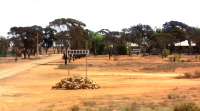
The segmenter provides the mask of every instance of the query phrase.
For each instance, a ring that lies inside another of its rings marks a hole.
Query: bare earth
[[[175,78],[184,72],[198,70],[200,66],[199,62],[191,63],[169,63],[168,61],[164,60],[157,56],[144,57],[134,56],[130,57],[126,56],[115,56],[112,60],[108,60],[108,56],[92,56],[88,58],[88,72],[89,78],[93,80],[102,87],[97,90],[52,90],[51,87],[61,79],[68,76],[67,67],[63,65],[62,55],[54,55],[45,59],[31,61],[14,65],[12,65],[17,63],[1,63],[0,66],[4,66],[4,68],[0,68],[0,111],[65,111],[72,106],[77,104],[82,106],[85,101],[95,101],[99,104],[104,104],[118,101],[121,102],[139,102],[145,104],[152,104],[166,105],[175,104],[176,100],[168,98],[170,94],[179,95],[179,101],[193,101],[200,105],[200,84],[199,79],[177,79]],[[70,64],[70,75],[80,75],[84,76],[85,72],[85,58],[81,58]]]

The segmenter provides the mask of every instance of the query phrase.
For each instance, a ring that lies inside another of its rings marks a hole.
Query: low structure
[[[179,42],[174,44],[175,48],[175,51],[178,53],[193,53],[197,51],[195,51],[196,49],[196,43],[192,42],[191,43],[191,47],[189,47],[189,43],[188,40],[184,40],[186,41]],[[190,48],[191,48],[191,49],[190,50]]]

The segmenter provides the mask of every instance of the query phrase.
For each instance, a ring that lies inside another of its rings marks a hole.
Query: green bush
[[[105,51],[105,45],[103,44],[99,44],[98,46],[97,44],[97,48],[96,51],[98,55],[100,55],[104,53]]]
[[[126,45],[118,45],[116,48],[118,54],[121,55],[126,55],[127,53],[127,49]]]
[[[6,51],[0,51],[0,57],[5,57],[7,55]]]

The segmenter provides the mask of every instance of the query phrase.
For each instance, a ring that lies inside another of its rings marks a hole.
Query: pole
[[[70,67],[68,63],[67,67],[68,65],[68,78],[70,75]]]
[[[86,73],[85,71],[86,80],[88,75],[87,72],[88,68],[87,67],[87,53],[86,55],[86,71],[85,69]]]
[[[69,67],[70,63],[70,61],[67,65],[68,73],[68,78],[70,75],[70,65]],[[67,57],[69,57],[69,53],[67,48]]]

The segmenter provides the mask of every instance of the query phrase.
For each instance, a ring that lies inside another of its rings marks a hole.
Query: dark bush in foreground
[[[60,89],[69,90],[84,89],[96,89],[100,88],[100,86],[96,84],[92,81],[87,78],[79,77],[68,77],[70,78],[65,78],[60,81],[61,82],[56,83],[56,85],[51,88],[56,89]]]

